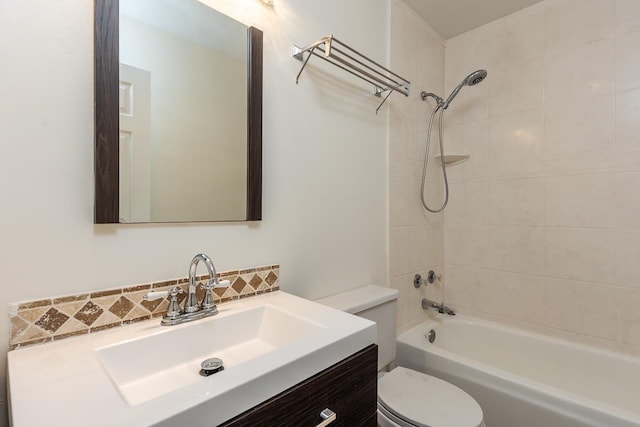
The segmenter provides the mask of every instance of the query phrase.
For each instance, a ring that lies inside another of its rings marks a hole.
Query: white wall
[[[477,86],[464,88],[447,112],[448,150],[472,154],[469,162],[451,168],[452,200],[445,214],[446,295],[449,302],[464,311],[619,351],[640,354],[640,203],[640,73],[640,2],[633,0],[549,0],[446,42],[446,87],[449,92],[462,78],[475,69],[486,68],[489,73],[486,81]]]
[[[421,307],[421,299],[426,297],[440,301],[443,295],[443,286],[439,283],[417,289],[412,285],[414,274],[420,274],[425,278],[431,268],[441,274],[444,269],[443,214],[430,214],[420,206],[420,183],[426,146],[426,134],[429,116],[435,105],[430,101],[422,101],[419,95],[423,90],[440,94],[444,91],[444,68],[445,52],[444,41],[407,6],[399,0],[393,0],[391,11],[391,69],[411,81],[411,93],[410,97],[393,96],[391,100],[390,131],[390,195],[390,264],[391,286],[400,291],[398,306],[398,330],[403,331],[424,320],[428,315]],[[429,165],[428,183],[425,194],[430,207],[438,208],[444,199],[442,177],[439,165],[431,159]],[[433,140],[430,158],[438,153],[437,140]]]
[[[271,10],[256,0],[207,0],[212,5],[236,19],[264,30],[264,129],[263,222],[249,224],[93,225],[93,2],[82,0],[0,0],[0,130],[2,137],[0,144],[0,302],[0,332],[6,349],[9,326],[6,306],[9,302],[127,285],[185,275],[192,255],[200,251],[210,254],[219,270],[280,263],[282,289],[311,299],[369,283],[387,285],[387,108],[375,116],[378,99],[370,95],[371,88],[341,72],[336,79],[326,72],[327,67],[312,60],[297,86],[294,79],[301,63],[290,57],[292,43],[305,45],[330,32],[386,64],[388,45],[388,5],[386,0],[277,1]]]

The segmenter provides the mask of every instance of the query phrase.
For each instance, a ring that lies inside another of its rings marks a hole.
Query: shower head
[[[472,72],[464,80],[464,84],[468,86],[472,86],[477,84],[481,82],[485,79],[487,75],[487,71],[483,69]]]
[[[446,100],[442,106],[443,110],[447,108],[451,102],[457,95],[464,86],[473,86],[478,84],[484,80],[487,75],[487,70],[481,69],[473,72],[466,77],[452,92]]]

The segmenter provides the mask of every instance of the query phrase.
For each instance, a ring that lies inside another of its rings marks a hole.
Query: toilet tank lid
[[[369,285],[343,292],[316,300],[315,302],[346,312],[353,314],[361,312],[375,306],[397,299],[399,294],[399,290],[373,285]]]

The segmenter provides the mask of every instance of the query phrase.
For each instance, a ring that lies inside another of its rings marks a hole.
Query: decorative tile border
[[[30,345],[39,344],[90,333],[162,316],[167,309],[168,299],[149,301],[143,300],[143,296],[152,290],[157,291],[171,290],[174,286],[179,285],[186,291],[188,279],[184,278],[131,286],[124,288],[10,304],[10,346],[12,350]],[[213,294],[215,303],[217,304],[274,291],[279,289],[279,264],[248,269],[221,272],[217,274],[219,280],[230,279],[231,285],[225,288],[215,288]],[[197,276],[199,285],[209,280],[209,275]],[[198,299],[202,300],[204,291],[198,286]],[[180,303],[186,298],[186,292],[179,295]]]

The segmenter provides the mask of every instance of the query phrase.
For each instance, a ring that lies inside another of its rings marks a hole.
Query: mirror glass
[[[247,27],[196,0],[119,0],[119,223],[156,222],[234,221],[247,219]]]

